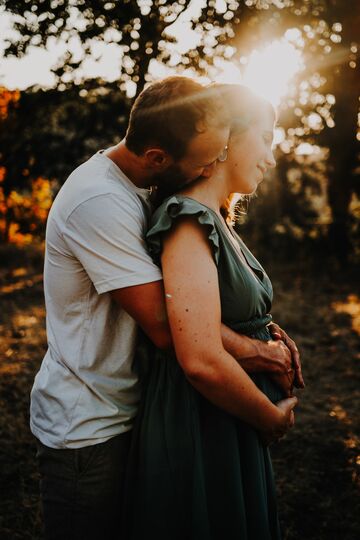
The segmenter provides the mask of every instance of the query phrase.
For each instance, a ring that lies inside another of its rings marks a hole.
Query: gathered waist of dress
[[[246,321],[241,321],[234,323],[228,324],[229,327],[237,333],[247,335],[247,336],[266,341],[271,339],[271,335],[267,327],[272,320],[271,314],[266,314],[265,316],[259,317],[255,317]],[[225,320],[223,324],[227,324]]]

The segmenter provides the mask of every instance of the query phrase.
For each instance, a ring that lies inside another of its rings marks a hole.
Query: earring
[[[228,145],[226,145],[221,153],[218,157],[217,160],[222,163],[226,161],[228,154]]]

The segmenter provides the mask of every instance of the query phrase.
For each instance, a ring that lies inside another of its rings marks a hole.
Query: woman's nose
[[[266,164],[268,168],[274,168],[276,165],[276,161],[273,154],[273,153],[272,149],[270,152],[268,152],[266,159]]]

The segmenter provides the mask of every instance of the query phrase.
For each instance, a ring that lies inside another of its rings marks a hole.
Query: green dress
[[[172,351],[161,351],[144,341],[138,352],[137,359],[144,385],[130,453],[126,491],[125,521],[129,540],[142,540],[149,536],[162,540],[274,540],[280,538],[273,473],[268,448],[262,444],[256,431],[250,426],[218,408],[203,397],[189,384]],[[266,325],[271,321],[272,285],[264,270],[239,237],[237,241],[248,264],[244,264],[224,229],[225,225],[215,212],[191,198],[177,195],[166,200],[154,213],[147,237],[149,249],[155,261],[159,262],[163,233],[169,230],[179,216],[194,216],[206,230],[218,270],[223,323],[237,331],[262,340],[272,339]],[[260,389],[274,402],[285,397],[265,374],[258,374],[252,378]]]

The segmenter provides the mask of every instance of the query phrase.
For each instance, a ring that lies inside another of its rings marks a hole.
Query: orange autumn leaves
[[[0,234],[4,241],[20,245],[31,243],[35,235],[38,236],[40,230],[43,229],[52,200],[51,184],[49,180],[44,178],[39,177],[27,184],[27,189],[20,192],[15,190],[5,192],[4,185],[7,172],[5,166],[1,166],[0,160]],[[10,108],[16,106],[20,98],[20,92],[16,90],[12,91],[0,86],[0,124],[8,118]],[[25,177],[29,175],[29,171],[24,170],[22,174]]]
[[[32,242],[34,235],[38,236],[39,230],[42,229],[45,223],[49,209],[52,203],[52,194],[50,181],[43,178],[38,178],[31,182],[31,191],[21,193],[13,190],[6,198],[0,184],[0,229],[4,235],[6,224],[6,215],[11,215],[11,221],[8,227],[8,242],[20,245],[28,244]]]
[[[4,87],[0,86],[0,120],[3,120],[7,118],[10,105],[15,107],[20,98],[20,91],[16,90],[9,90]]]

